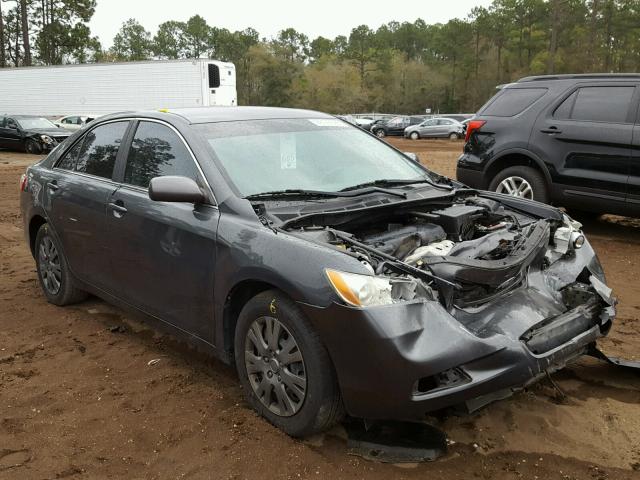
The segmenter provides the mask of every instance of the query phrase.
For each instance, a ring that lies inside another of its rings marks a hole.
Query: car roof
[[[34,115],[22,115],[6,114],[2,114],[0,117],[8,117],[16,119],[20,119],[37,118],[45,118],[44,116]]]
[[[640,74],[634,73],[621,73],[613,74],[601,73],[597,74],[572,74],[550,75],[529,76],[520,79],[515,83],[538,82],[550,81],[583,80],[602,80],[604,81],[619,80],[640,79]]]
[[[189,123],[193,124],[251,120],[276,119],[309,118],[335,118],[331,115],[316,111],[299,109],[268,107],[259,107],[241,106],[231,107],[227,106],[223,107],[201,107],[170,109],[163,109],[156,111],[151,111],[139,112],[140,115],[161,118],[166,118],[166,115],[171,115],[180,116]],[[128,116],[134,115],[138,112],[126,112]]]

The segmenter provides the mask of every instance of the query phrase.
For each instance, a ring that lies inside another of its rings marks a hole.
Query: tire
[[[42,153],[42,149],[41,145],[36,142],[35,140],[31,139],[27,139],[25,142],[24,149],[26,153],[31,154],[40,154]]]
[[[376,129],[378,130],[374,130],[374,135],[375,135],[379,138],[383,138],[386,136],[386,132],[382,129]]]
[[[342,418],[343,414],[342,402],[333,366],[328,354],[318,335],[296,304],[283,294],[275,290],[268,290],[257,295],[247,302],[238,318],[234,340],[235,362],[241,384],[248,402],[260,415],[292,437],[304,437],[326,430]],[[291,408],[283,409],[279,406],[287,402],[279,402],[283,392],[298,402]],[[295,353],[295,360],[285,365],[285,349],[292,339],[296,348],[287,351]],[[304,392],[300,395],[290,388],[292,378],[297,378],[297,385],[301,384],[300,379],[304,377]],[[269,346],[269,329],[274,327],[273,319],[279,326],[279,337]],[[262,345],[261,349],[255,348],[258,343]],[[298,377],[291,377],[292,371]],[[261,389],[262,385],[272,385]]]
[[[502,171],[492,179],[489,185],[489,190],[501,193],[512,194],[505,190],[503,182],[508,183],[508,179],[520,179],[515,182],[522,180],[530,185],[531,194],[523,197],[535,200],[544,203],[549,203],[549,197],[548,188],[544,177],[541,172],[533,168],[525,166],[513,166]],[[523,195],[513,195],[516,196],[521,196]]]
[[[35,242],[35,255],[38,277],[40,285],[48,301],[53,304],[61,306],[77,303],[83,300],[87,297],[87,293],[77,288],[74,280],[70,273],[68,264],[57,239],[51,234],[49,225],[45,223],[39,228]]]
[[[453,141],[458,139],[459,137],[457,133],[450,133],[449,135],[449,139]]]
[[[410,139],[415,140],[421,139],[419,133],[414,131],[410,133]]]

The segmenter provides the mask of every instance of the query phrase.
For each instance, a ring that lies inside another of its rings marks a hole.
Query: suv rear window
[[[581,87],[568,97],[554,112],[554,118],[586,121],[616,123],[626,123],[628,110],[635,90],[633,86],[595,86],[593,87]]]
[[[482,115],[504,117],[509,117],[514,116],[522,112],[545,94],[547,90],[546,88],[506,88],[499,92],[495,97],[481,112]]]

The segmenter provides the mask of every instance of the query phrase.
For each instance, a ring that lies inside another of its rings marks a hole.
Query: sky
[[[492,0],[419,0],[395,2],[391,0],[251,0],[228,1],[212,0],[181,0],[177,2],[169,0],[98,0],[96,11],[90,23],[92,34],[97,35],[105,48],[110,47],[113,38],[125,20],[135,18],[154,35],[159,24],[167,20],[183,21],[196,14],[205,18],[210,25],[234,31],[254,27],[262,37],[272,38],[282,29],[292,27],[304,33],[311,39],[321,35],[328,38],[333,38],[338,35],[348,35],[351,29],[364,23],[374,29],[391,21],[413,21],[422,17],[428,24],[448,21],[453,18],[465,18],[474,6],[488,6]]]

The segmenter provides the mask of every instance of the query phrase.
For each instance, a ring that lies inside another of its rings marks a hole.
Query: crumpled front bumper
[[[605,284],[601,267],[590,245],[586,243],[574,256],[556,262],[544,270],[531,269],[524,284],[492,302],[472,308],[447,310],[438,302],[416,302],[361,309],[335,304],[325,308],[300,304],[318,330],[329,352],[335,367],[347,412],[353,416],[372,419],[417,420],[428,412],[464,403],[471,411],[495,399],[504,397],[549,372],[559,369],[586,352],[590,344],[608,332],[615,313],[613,305],[615,301]],[[597,299],[596,312],[585,305],[565,306],[560,290],[586,278],[591,283],[590,291]],[[536,353],[537,347],[528,346],[530,336],[546,335],[552,339],[542,343],[544,351]]]

